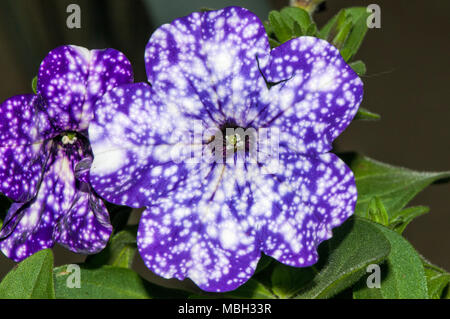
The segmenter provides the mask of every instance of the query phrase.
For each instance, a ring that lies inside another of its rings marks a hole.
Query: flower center
[[[221,161],[235,156],[233,154],[240,153],[247,157],[251,151],[255,149],[256,137],[256,130],[250,127],[246,128],[240,127],[233,122],[227,121],[209,138],[208,138],[206,143],[214,155],[216,159]]]
[[[77,141],[77,137],[75,132],[68,132],[61,136],[61,141],[63,144],[64,145],[70,144],[72,145]]]
[[[240,134],[236,133],[232,133],[231,135],[225,135],[225,141],[224,145],[227,150],[231,150],[235,152],[235,151],[244,149],[245,145],[244,141]]]

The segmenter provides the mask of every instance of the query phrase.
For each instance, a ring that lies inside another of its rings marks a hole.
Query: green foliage
[[[279,11],[271,11],[268,18],[269,22],[265,24],[266,30],[270,37],[272,35],[277,39],[269,38],[272,48],[291,39],[302,36],[315,36],[317,32],[317,28],[309,13],[303,9],[296,7],[287,7]]]
[[[378,197],[374,197],[369,203],[368,207],[368,211],[367,215],[368,215],[370,219],[380,224],[385,226],[389,225],[389,217],[385,208],[381,201]]]
[[[34,93],[36,94],[37,92],[37,76],[35,76],[32,80],[31,86]]]
[[[45,249],[34,254],[21,262],[7,274],[0,284],[0,299],[54,299],[55,295],[52,270],[53,268],[53,255],[51,249]]]
[[[90,299],[137,299],[160,298],[180,298],[187,297],[186,293],[176,290],[170,289],[155,285],[145,281],[135,272],[129,269],[107,265],[94,269],[90,269],[81,267],[80,272],[80,288],[72,287],[66,283],[74,273],[67,271],[67,265],[54,268],[55,286],[56,298],[64,298],[77,299],[81,298]]]
[[[367,19],[371,13],[366,12],[366,7],[355,7],[343,9],[326,24],[318,33],[318,37],[326,40],[336,46],[340,50],[341,54],[345,61],[348,61],[356,54],[360,47],[368,30],[367,25]]]
[[[429,207],[423,206],[416,206],[412,207],[409,207],[394,213],[389,224],[389,227],[394,230],[401,234],[402,234],[408,224],[414,219],[424,214],[429,212]]]
[[[449,299],[450,277],[450,273],[449,273],[427,261],[422,257],[422,260],[424,267],[427,283],[429,298],[432,299],[442,299],[444,298]]]
[[[350,67],[360,76],[364,75],[366,72],[367,71],[365,63],[359,60],[357,61],[356,61],[349,63]]]
[[[102,265],[109,265],[126,268],[131,268],[134,257],[137,249],[136,240],[137,226],[133,227],[129,227],[124,230],[119,232],[113,236],[105,249],[98,254],[88,257],[86,261],[86,265],[90,267],[98,267]]]
[[[424,268],[420,257],[413,247],[399,234],[379,224],[374,224],[384,235],[390,244],[391,250],[386,261],[381,268],[381,272],[383,280],[380,288],[368,288],[364,279],[354,291],[354,298],[359,299],[428,299],[428,291]]]
[[[358,110],[357,114],[356,114],[354,119],[357,120],[378,120],[380,119],[380,115],[367,110],[361,107]]]
[[[366,267],[371,264],[379,263],[387,257],[390,251],[390,246],[389,242],[380,230],[372,223],[361,218],[355,217],[345,223],[335,231],[333,237],[324,244],[319,251],[319,255],[321,259],[315,267],[318,271],[312,282],[301,288],[295,298],[330,298],[357,282],[366,272]]]
[[[450,172],[420,172],[379,162],[368,157],[353,153],[342,154],[344,159],[348,163],[354,173],[358,194],[358,199],[355,212],[357,215],[368,218],[368,210],[369,202],[375,197],[380,199],[386,210],[390,220],[394,220],[407,215],[411,216],[409,211],[402,210],[406,204],[417,194],[430,184],[446,179],[450,178]]]

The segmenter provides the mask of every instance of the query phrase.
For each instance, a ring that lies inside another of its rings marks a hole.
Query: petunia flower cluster
[[[121,52],[111,49],[89,51],[85,48],[76,46],[61,46],[51,51],[41,63],[37,79],[37,94],[15,95],[1,104],[0,111],[0,191],[15,201],[9,210],[0,233],[0,248],[4,254],[15,261],[19,261],[42,249],[51,247],[56,243],[78,253],[94,253],[103,249],[108,241],[112,228],[105,205],[92,189],[89,182],[89,168],[92,161],[92,154],[87,133],[89,123],[93,116],[93,107],[98,98],[115,86],[133,82],[132,68],[128,60]]]
[[[106,210],[97,195],[114,204],[146,209],[141,216],[137,238],[138,249],[147,267],[164,278],[191,278],[202,290],[219,292],[236,289],[252,276],[262,252],[287,265],[305,267],[317,263],[317,245],[332,236],[332,228],[340,225],[353,213],[357,195],[352,171],[331,150],[333,141],[351,122],[363,98],[363,83],[341,57],[337,49],[325,41],[311,37],[294,38],[271,51],[262,22],[251,11],[238,7],[228,7],[222,10],[194,13],[162,26],[153,33],[144,52],[148,83],[132,83],[131,66],[118,51],[86,55],[73,47],[63,47],[63,53],[50,53],[40,67],[37,96],[16,97],[3,103],[0,117],[11,115],[16,121],[1,127],[1,175],[6,181],[0,190],[20,203],[13,204],[1,233],[1,248],[11,258],[19,260],[58,241],[73,250],[91,253],[103,248],[111,231]],[[251,156],[255,152],[264,156]]]

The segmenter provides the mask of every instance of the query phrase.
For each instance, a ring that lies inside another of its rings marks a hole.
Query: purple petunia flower
[[[0,247],[4,254],[15,261],[19,261],[42,249],[48,248],[58,243],[75,252],[94,253],[104,248],[112,231],[107,211],[101,199],[93,192],[89,183],[89,168],[92,161],[92,154],[87,134],[88,125],[93,116],[93,107],[97,99],[113,87],[133,81],[131,64],[121,52],[112,49],[92,50],[70,45],[58,47],[50,52],[41,63],[37,83],[37,94],[18,95],[10,98],[0,105],[0,191],[15,201],[9,210],[0,233]]]
[[[351,171],[338,157],[330,153],[332,141],[350,124],[363,97],[363,82],[344,61],[336,48],[322,40],[311,37],[301,37],[287,42],[271,51],[263,25],[253,13],[238,7],[229,7],[218,11],[195,13],[162,26],[152,35],[146,48],[145,60],[148,79],[152,86],[142,83],[120,86],[108,92],[97,103],[94,119],[89,129],[94,157],[91,169],[91,184],[97,192],[113,203],[135,207],[146,207],[140,221],[138,236],[138,248],[147,267],[164,278],[190,278],[203,289],[209,291],[227,291],[237,288],[252,276],[262,252],[287,265],[302,267],[317,263],[317,245],[332,236],[332,228],[341,224],[353,213],[357,196],[354,178]],[[264,148],[264,142],[255,147],[267,156],[252,161],[249,155],[254,148],[242,134],[226,133],[230,130],[260,131],[264,129],[277,138],[277,148]]]

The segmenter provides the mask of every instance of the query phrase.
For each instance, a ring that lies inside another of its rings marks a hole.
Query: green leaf
[[[288,27],[293,31],[296,23],[300,27],[301,33],[300,35],[306,35],[308,29],[310,25],[315,24],[312,21],[309,13],[303,9],[296,7],[284,7],[280,12],[282,18]]]
[[[322,39],[331,41],[332,37],[333,39],[336,33],[337,23],[338,19],[340,21],[345,18],[345,12],[344,10],[340,10],[335,16],[326,23],[324,27],[319,31],[318,36]]]
[[[370,217],[370,220],[374,221],[382,225],[387,226],[389,225],[389,217],[385,208],[383,204],[379,198],[375,197],[369,202],[367,215]]]
[[[269,37],[269,43],[271,48],[274,48],[280,45],[281,45],[281,43],[274,39]]]
[[[305,35],[299,24],[295,21],[294,20],[292,31],[293,29],[293,33],[294,37],[299,37]]]
[[[306,36],[316,36],[317,34],[317,27],[314,23],[310,25],[306,31]]]
[[[445,298],[445,290],[448,290],[450,285],[450,273],[448,273],[442,269],[430,263],[422,258],[422,261],[424,266],[426,277],[428,289],[429,299],[438,299]]]
[[[356,53],[360,47],[368,29],[366,20],[370,13],[366,12],[366,7],[354,7],[343,9],[336,15],[322,28],[318,34],[320,38],[327,40],[338,47],[342,56],[345,61],[349,61]]]
[[[258,263],[255,273],[256,274],[262,271],[271,265],[275,260],[271,257],[264,254],[263,253]]]
[[[376,196],[381,200],[391,220],[398,215],[397,212],[403,209],[408,202],[418,193],[430,184],[450,177],[450,172],[419,172],[404,168],[385,164],[367,157],[353,153],[347,153],[342,155],[342,157],[350,167],[354,173],[358,194],[358,200],[356,206],[355,213],[360,216],[368,218],[367,213],[368,206],[371,199]]]
[[[32,80],[31,86],[34,93],[35,95],[37,92],[37,76],[35,76]]]
[[[413,207],[410,207],[399,211],[393,214],[392,219],[388,227],[401,234],[402,234],[405,229],[410,222],[414,219],[424,214],[429,212],[429,207],[423,206],[417,206]]]
[[[332,43],[333,44],[341,51],[341,54],[344,47],[345,42],[346,44],[346,40],[349,35],[353,25],[352,21],[348,20],[346,21],[345,21],[341,27],[339,27],[337,35],[333,38]]]
[[[366,109],[360,107],[358,110],[356,115],[355,116],[354,120],[378,120],[382,117],[379,114],[375,113],[372,112]]]
[[[355,72],[356,73],[360,76],[364,75],[365,74],[367,70],[366,71],[366,66],[364,62],[360,60],[356,61],[349,63],[349,65]],[[379,116],[378,117],[379,119]]]
[[[271,26],[275,35],[280,42],[283,43],[287,41],[293,37],[293,33],[292,31],[286,23],[280,13],[281,12],[275,11],[271,11],[268,18]]]
[[[367,19],[370,13],[367,12],[366,7],[355,7],[351,8],[345,9],[347,16],[353,21],[353,26],[351,30],[346,39],[344,46],[342,47],[341,54],[345,61],[349,61],[353,56],[359,49],[363,41],[368,29],[367,24]]]
[[[391,250],[385,264],[381,265],[381,275],[382,279],[380,288],[368,288],[364,279],[362,280],[354,291],[354,298],[359,299],[428,299],[428,291],[424,268],[420,257],[410,243],[397,233],[381,225],[373,223],[373,225],[379,229],[389,241],[391,246]]]
[[[80,289],[67,284],[75,274],[75,272],[68,271],[68,265],[54,268],[56,298],[61,298],[78,299],[82,298],[91,299],[131,299],[166,298],[185,298],[187,293],[173,289],[165,288],[145,281],[135,272],[129,269],[107,265],[94,269],[80,267]]]
[[[98,254],[89,256],[86,260],[86,266],[91,267],[99,267],[106,264],[118,267],[131,268],[134,257],[137,249],[136,240],[137,226],[131,227],[119,232],[112,237],[105,249]]]
[[[313,279],[317,271],[314,267],[298,268],[291,267],[284,265],[278,262],[273,269],[271,275],[271,288],[275,295],[283,299],[289,298],[296,294],[299,290],[303,286]]]
[[[45,249],[34,254],[21,262],[12,270],[6,275],[0,285],[0,299],[54,299],[55,295],[52,269],[53,271],[53,255],[51,249]]]
[[[324,244],[319,247],[319,261],[314,267],[317,271],[313,281],[301,288],[296,298],[329,298],[349,287],[359,280],[366,272],[366,267],[371,264],[378,263],[384,260],[390,252],[390,246],[388,241],[383,234],[374,224],[368,221],[357,217],[353,217],[334,230],[333,237]]]

